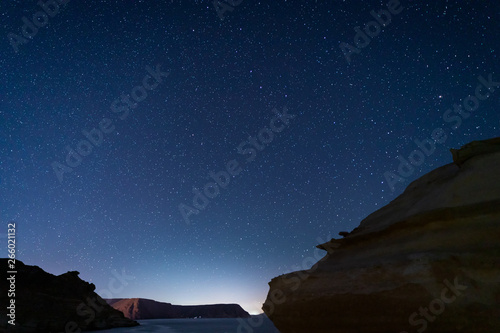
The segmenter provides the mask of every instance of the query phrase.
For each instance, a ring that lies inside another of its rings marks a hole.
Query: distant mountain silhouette
[[[106,299],[107,303],[117,310],[123,312],[125,316],[130,319],[150,319],[173,318],[193,318],[197,317],[206,318],[243,318],[250,317],[249,313],[244,310],[239,304],[223,304],[201,305],[173,305],[169,303],[158,302],[153,300],[138,298],[132,298],[130,299]]]

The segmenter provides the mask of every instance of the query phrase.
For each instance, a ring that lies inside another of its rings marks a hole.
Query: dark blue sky
[[[392,1],[392,20],[380,30],[371,23],[372,39],[357,32],[374,19],[370,12],[388,9],[385,1],[243,1],[220,19],[211,1],[70,1],[46,19],[40,13],[37,31],[24,28],[42,8],[33,1],[3,1],[0,6],[2,37],[0,52],[0,173],[2,237],[7,233],[7,222],[16,221],[18,258],[55,274],[78,269],[83,279],[96,283],[97,291],[109,290],[114,270],[136,277],[121,288],[113,287],[112,297],[143,297],[180,304],[238,302],[249,312],[258,312],[267,292],[267,282],[276,275],[309,266],[316,244],[356,227],[365,216],[391,201],[413,180],[451,160],[450,147],[458,147],[470,141],[499,136],[500,72],[498,61],[500,3],[464,1],[401,1],[399,7]],[[427,155],[413,151],[438,128],[448,138],[433,149],[427,141]],[[228,161],[235,175],[229,181],[221,176],[224,188],[214,187],[209,174],[227,170]],[[193,205],[193,187],[203,192],[205,185],[212,198],[198,199],[198,209]],[[398,172],[400,157],[417,163],[404,175]],[[359,47],[347,61],[340,46],[355,48],[357,34]],[[388,185],[388,172],[401,181]],[[188,225],[178,207],[190,212]],[[55,173],[54,164],[62,175],[62,182]],[[490,84],[481,84],[480,75]]]

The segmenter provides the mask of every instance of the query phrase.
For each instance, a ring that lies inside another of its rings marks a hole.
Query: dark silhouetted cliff
[[[78,277],[79,273],[74,271],[56,276],[48,273],[36,266],[24,265],[21,261],[16,260],[15,267],[17,272],[15,282],[15,327],[6,322],[11,319],[7,316],[6,310],[9,299],[7,293],[10,287],[7,273],[7,259],[0,259],[1,274],[0,272],[0,293],[0,332],[4,332],[7,327],[9,332],[37,333],[60,332],[78,332],[78,329],[85,330],[91,330],[109,328],[135,326],[139,323],[124,317],[122,313],[109,306],[101,297],[94,292],[95,286],[82,280]]]

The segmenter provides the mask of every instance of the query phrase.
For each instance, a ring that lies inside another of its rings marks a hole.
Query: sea
[[[116,328],[107,330],[91,331],[95,333],[142,333],[150,332],[165,333],[280,333],[269,319],[261,314],[250,318],[210,319],[201,318],[199,319],[161,319],[139,320],[140,326],[128,328]]]

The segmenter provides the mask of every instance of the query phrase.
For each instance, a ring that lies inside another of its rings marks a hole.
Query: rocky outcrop
[[[78,278],[79,272],[73,271],[57,276],[48,273],[36,266],[25,265],[17,259],[15,263],[16,273],[13,288],[15,292],[15,326],[9,325],[6,311],[7,305],[10,300],[7,295],[10,285],[7,279],[7,259],[1,258],[0,263],[1,270],[0,277],[0,286],[2,291],[0,295],[0,332],[44,333],[53,332],[74,332],[110,328],[135,326],[139,323],[124,317],[122,313],[109,306],[101,297],[94,292],[95,286]]]
[[[272,279],[268,296],[263,306],[264,311],[281,332],[337,332],[342,333],[455,332],[499,332],[500,325],[500,138],[475,143],[453,152],[455,162],[436,169],[410,184],[402,194],[386,206],[365,218],[356,229],[317,247],[327,251],[326,255],[309,270],[290,273]]]
[[[452,154],[454,163],[460,166],[468,159],[478,155],[482,155],[497,151],[499,150],[500,142],[500,138],[492,138],[494,139],[479,141],[473,141],[468,144],[464,145],[461,149],[450,149]]]
[[[107,302],[116,309],[124,313],[127,318],[134,319],[149,319],[172,318],[243,318],[250,317],[249,313],[242,309],[240,305],[236,304],[195,305],[189,306],[173,305],[169,303],[158,302],[153,300],[138,298],[130,299],[106,299]]]

